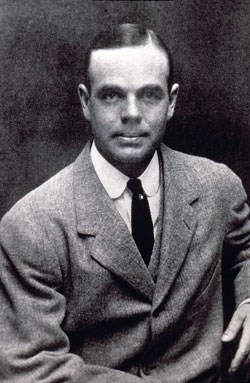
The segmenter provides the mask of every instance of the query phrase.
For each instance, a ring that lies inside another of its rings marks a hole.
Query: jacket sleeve
[[[225,192],[230,200],[230,207],[227,211],[228,216],[227,223],[228,221],[227,231],[224,244],[223,261],[225,291],[229,292],[226,288],[233,282],[233,301],[236,307],[246,299],[250,298],[250,231],[249,208],[247,201],[247,196],[240,179],[235,174],[230,171],[228,178],[227,188]]]
[[[35,220],[25,208],[17,206],[5,216],[0,224],[0,366],[0,383],[108,383],[112,382],[135,383],[141,383],[142,379],[131,374],[105,367],[85,364],[83,360],[77,355],[70,353],[70,347],[69,340],[62,327],[66,309],[66,299],[60,291],[62,278],[62,273],[59,260],[53,247],[50,233],[46,232],[46,223],[39,222],[39,216]]]

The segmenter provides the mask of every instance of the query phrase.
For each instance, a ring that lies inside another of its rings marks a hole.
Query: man
[[[17,203],[2,220],[0,232],[1,250],[1,323],[0,383],[82,383],[113,382],[138,383],[144,381],[167,383],[198,382],[221,382],[221,361],[223,324],[223,306],[222,281],[229,281],[235,302],[235,313],[223,337],[224,341],[229,342],[240,335],[239,345],[231,363],[230,372],[237,370],[247,357],[250,345],[250,288],[249,284],[250,236],[249,210],[246,204],[246,195],[238,178],[226,166],[173,151],[162,144],[166,123],[173,115],[179,86],[173,83],[173,71],[170,53],[153,31],[129,24],[116,27],[102,34],[95,39],[87,55],[85,85],[79,85],[79,93],[85,118],[90,122],[94,139],[87,144],[75,162]]]

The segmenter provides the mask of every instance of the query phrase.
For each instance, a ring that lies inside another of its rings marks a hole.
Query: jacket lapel
[[[183,167],[183,162],[178,163],[178,157],[175,156],[175,152],[168,148],[162,150],[162,155],[164,187],[162,205],[163,211],[162,230],[162,234],[159,271],[153,305],[153,311],[157,308],[167,296],[185,260],[191,240],[195,231],[197,222],[196,214],[193,205],[198,199],[199,194],[194,185],[188,179],[188,174]]]
[[[90,143],[88,143],[74,164],[74,198],[77,221],[77,230],[82,235],[92,237],[92,246],[90,251],[92,258],[130,285],[150,301],[152,299],[155,286],[152,278],[144,262],[126,225],[120,216],[102,185],[94,170],[90,157]]]

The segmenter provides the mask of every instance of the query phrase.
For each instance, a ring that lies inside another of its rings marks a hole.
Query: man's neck
[[[92,162],[97,175],[102,184],[106,190],[111,199],[115,199],[120,197],[124,191],[126,187],[128,181],[130,177],[126,175],[120,171],[104,158],[98,150],[94,142],[93,142],[90,153]],[[155,153],[152,159],[147,167],[143,173],[139,177],[142,183],[144,190],[148,196],[152,196],[156,194],[159,188],[160,182],[160,168],[159,159],[157,153]],[[136,174],[131,175],[136,177]]]
[[[138,178],[145,170],[148,166],[153,157],[154,153],[153,153],[151,157],[146,159],[146,160],[138,162],[123,162],[117,161],[113,158],[108,158],[102,153],[98,147],[96,147],[100,154],[113,166],[122,173],[126,175],[127,177],[132,178]]]
[[[152,157],[146,161],[142,163],[117,163],[116,161],[112,161],[112,162],[107,159],[111,164],[112,165],[122,173],[126,175],[127,177],[132,178],[138,178],[145,170],[148,166],[152,158]]]

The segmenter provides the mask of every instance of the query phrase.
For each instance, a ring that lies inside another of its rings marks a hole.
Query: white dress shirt
[[[132,192],[127,188],[127,184],[129,177],[119,171],[104,158],[97,149],[94,140],[91,149],[91,159],[95,170],[102,184],[127,226],[131,234],[131,214]],[[160,195],[160,169],[158,156],[156,151],[148,166],[140,177],[138,177],[141,181],[144,190],[148,200],[151,214],[154,231],[154,235],[155,237],[159,217]]]

